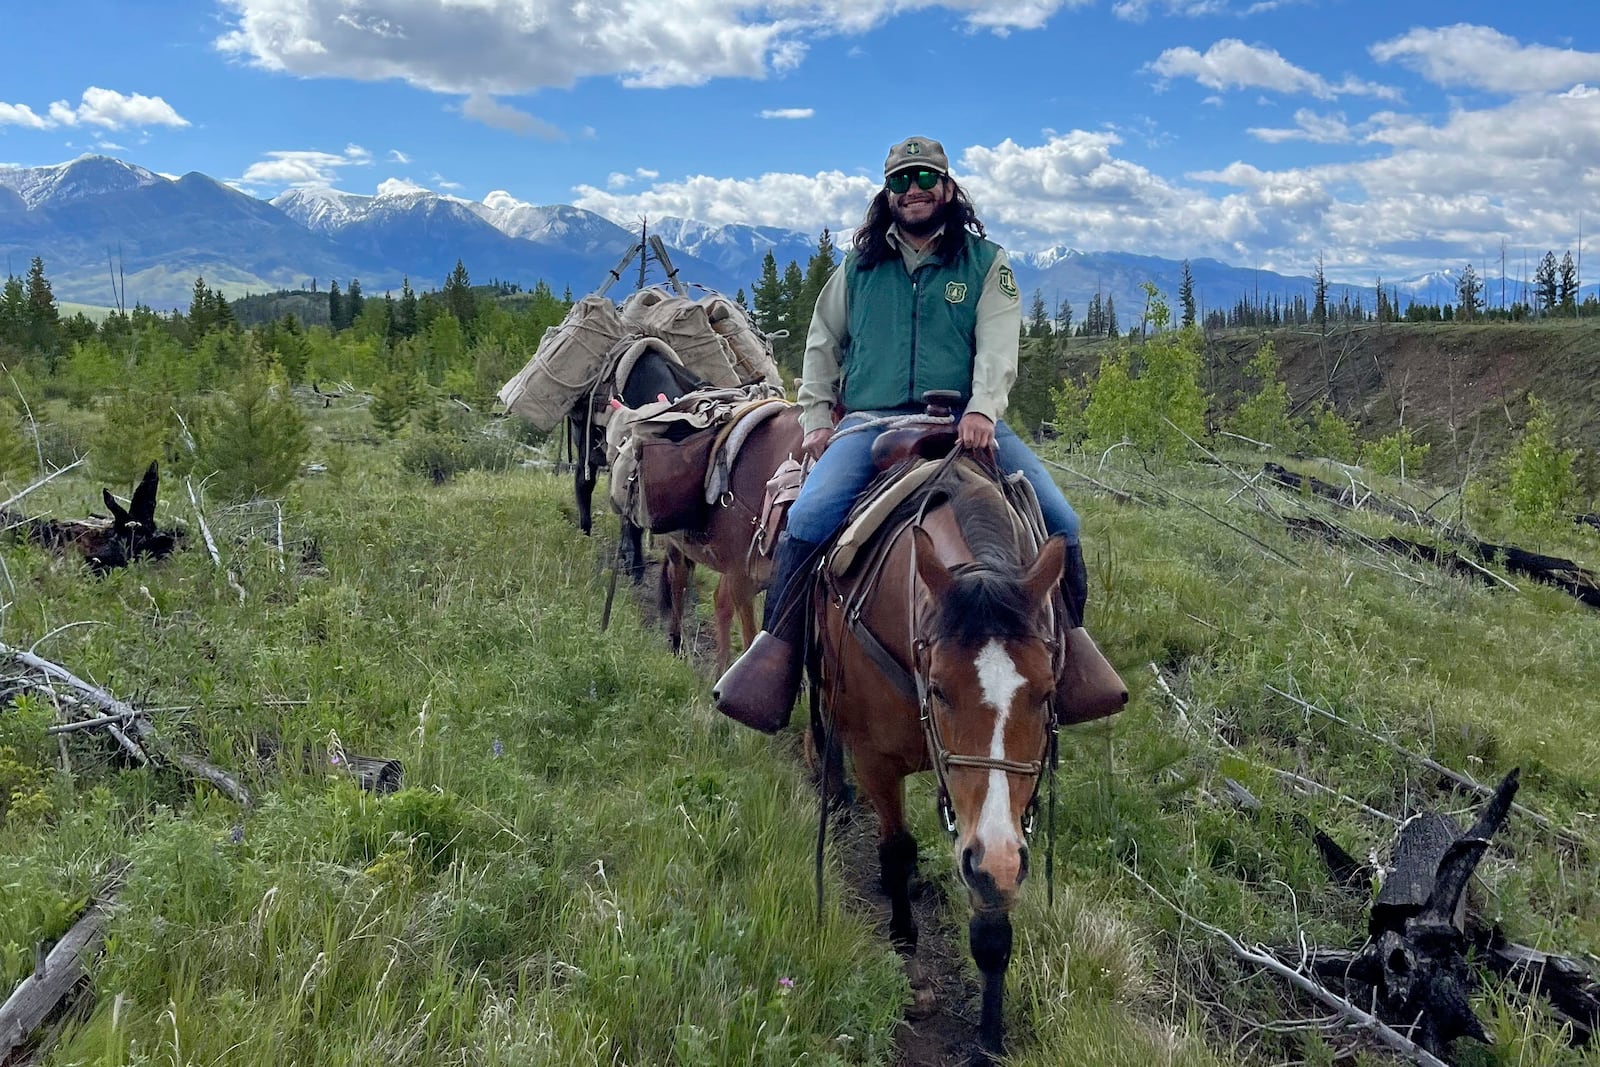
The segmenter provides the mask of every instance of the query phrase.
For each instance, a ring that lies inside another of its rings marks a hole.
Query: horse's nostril
[[[977,876],[977,863],[980,855],[976,847],[968,846],[962,850],[961,859],[961,872],[964,881],[971,883]]]

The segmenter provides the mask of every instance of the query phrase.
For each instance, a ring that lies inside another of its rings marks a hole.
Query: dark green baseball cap
[[[946,176],[949,172],[948,158],[940,142],[927,137],[911,137],[894,145],[890,150],[885,163],[884,174],[886,178],[899,171],[913,167],[930,169]]]

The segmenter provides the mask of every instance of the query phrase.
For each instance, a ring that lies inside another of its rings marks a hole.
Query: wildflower
[[[504,747],[502,741],[498,738],[493,741],[491,748],[494,757],[499,758],[504,755]]]
[[[790,977],[785,976],[778,979],[778,983],[780,995],[787,995],[791,992],[795,985],[794,980]]]
[[[243,843],[245,833],[243,826],[235,824],[232,828],[230,834],[231,841],[235,844]]]

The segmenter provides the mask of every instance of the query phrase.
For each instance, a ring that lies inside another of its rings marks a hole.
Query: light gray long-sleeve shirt
[[[1017,373],[1021,319],[1020,297],[1013,283],[1008,293],[1001,283],[1002,268],[1010,278],[1009,257],[1001,248],[986,274],[976,306],[975,348],[971,399],[965,410],[982,414],[997,422],[1003,417]],[[797,401],[801,408],[801,422],[804,432],[832,425],[831,409],[837,398],[841,368],[842,342],[848,331],[849,314],[847,282],[842,263],[830,276],[819,295],[808,332]],[[929,251],[919,252],[900,234],[897,226],[891,226],[887,234],[890,243],[900,251],[906,271],[912,273],[933,254]],[[930,251],[937,240],[927,243]]]

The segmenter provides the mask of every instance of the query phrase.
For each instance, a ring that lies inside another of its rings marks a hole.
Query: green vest
[[[854,251],[845,260],[848,301],[847,333],[842,342],[841,400],[845,411],[880,410],[921,406],[924,392],[937,389],[957,391],[965,404],[971,398],[978,298],[999,246],[968,233],[964,249],[948,262],[935,255],[909,275],[897,250],[871,270],[858,270]]]

